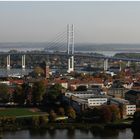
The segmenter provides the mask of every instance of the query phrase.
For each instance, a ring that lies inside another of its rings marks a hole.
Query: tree
[[[101,120],[104,122],[110,122],[112,118],[112,114],[110,109],[107,105],[103,105],[103,107],[102,105],[100,109],[101,113]]]
[[[116,121],[116,120],[120,119],[120,113],[119,108],[115,105],[109,105],[110,111],[111,109],[112,117],[112,121]]]
[[[35,66],[34,73],[35,77],[39,77],[43,75],[44,75],[44,71],[41,67],[37,66],[36,68]]]
[[[49,93],[48,94],[51,100],[56,101],[58,98],[59,97],[61,96],[63,87],[59,84],[54,84],[56,85],[52,85],[49,89]]]
[[[76,113],[74,109],[72,108],[74,107],[68,107],[67,110],[67,114],[70,118],[75,119],[76,119]]]
[[[43,81],[38,81],[34,83],[32,93],[32,98],[34,105],[40,104],[43,99],[44,94],[45,96],[46,91],[46,87]]]
[[[10,98],[9,89],[8,85],[4,84],[0,84],[0,102],[4,103],[8,102]]]
[[[13,100],[14,102],[20,104],[18,105],[23,105],[25,102],[26,97],[24,91],[23,92],[23,87],[19,85],[17,86],[16,87],[16,88],[13,94]]]

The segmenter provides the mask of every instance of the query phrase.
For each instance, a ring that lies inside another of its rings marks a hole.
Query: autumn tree
[[[109,105],[109,107],[111,111],[112,115],[112,119],[110,120],[115,121],[119,119],[120,119],[120,113],[119,108],[115,105]]]
[[[70,118],[75,119],[76,119],[76,111],[72,108],[74,107],[68,107],[67,110],[67,114]]]
[[[35,77],[39,77],[44,75],[44,71],[41,67],[37,66],[36,68],[35,66],[34,72],[33,70]]]
[[[112,114],[110,109],[107,105],[103,105],[103,107],[102,105],[100,109],[101,113],[101,120],[104,122],[110,122],[112,118]]]

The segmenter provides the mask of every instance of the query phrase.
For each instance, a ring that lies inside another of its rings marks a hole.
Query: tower
[[[50,74],[50,70],[48,62],[45,62],[45,78],[49,78]]]
[[[73,24],[69,25],[68,23],[67,28],[67,46],[68,60],[68,68],[67,72],[69,73],[74,71],[74,25]]]

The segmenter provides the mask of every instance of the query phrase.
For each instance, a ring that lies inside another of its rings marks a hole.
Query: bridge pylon
[[[67,28],[67,47],[68,61],[68,68],[67,72],[69,73],[74,71],[74,25],[73,24],[69,25],[68,23]]]
[[[22,55],[22,69],[25,69],[25,55]]]
[[[108,59],[104,59],[104,71],[107,71],[108,69]]]
[[[7,69],[10,69],[10,55],[8,55],[7,58]]]

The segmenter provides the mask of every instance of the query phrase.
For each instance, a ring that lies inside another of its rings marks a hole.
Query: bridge
[[[105,56],[97,56],[92,53],[75,53],[74,50],[74,26],[73,24],[71,25],[67,25],[67,51],[59,52],[61,51],[57,51],[51,52],[49,51],[49,47],[47,51],[31,52],[0,52],[0,55],[3,55],[7,57],[7,69],[10,69],[10,56],[13,55],[21,55],[22,57],[22,69],[25,69],[26,65],[25,63],[26,55],[46,55],[50,56],[55,55],[60,56],[64,56],[68,58],[68,67],[67,72],[69,73],[73,71],[74,71],[74,57],[78,57],[93,58],[100,59],[104,60],[104,70],[106,71],[108,68],[108,62],[109,60],[120,61],[127,61],[128,63],[128,67],[130,64],[130,62],[140,62],[140,59],[125,58],[121,58]]]

